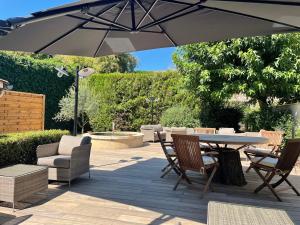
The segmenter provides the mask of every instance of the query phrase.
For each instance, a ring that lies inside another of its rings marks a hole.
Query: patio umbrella
[[[191,43],[209,41],[214,41],[240,37],[266,35],[278,33],[299,31],[300,25],[300,0],[188,0],[84,0],[54,8],[45,11],[33,13],[29,18],[15,18],[0,22],[0,49],[7,50],[54,54],[89,56],[94,57],[113,54],[165,47],[178,46]]]

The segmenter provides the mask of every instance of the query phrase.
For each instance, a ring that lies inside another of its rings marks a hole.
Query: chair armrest
[[[89,166],[90,157],[91,147],[92,144],[88,144],[84,145],[73,148],[71,155],[71,167],[75,167],[83,165],[88,166]]]
[[[58,142],[56,143],[49,144],[39,145],[36,150],[37,158],[41,158],[46,157],[57,155],[58,151],[59,144]]]

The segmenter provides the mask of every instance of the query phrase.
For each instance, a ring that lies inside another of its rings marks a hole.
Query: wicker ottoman
[[[0,169],[0,201],[11,202],[13,205],[13,210],[15,207],[15,203],[19,201],[23,200],[35,193],[47,190],[48,188],[48,168],[43,166],[27,165],[20,164],[16,165],[7,167]]]
[[[217,202],[211,201],[208,205],[208,220],[207,224],[210,225],[271,225],[269,224],[276,225],[294,225],[293,221],[291,220],[289,216],[284,210],[269,208],[258,207],[246,205],[237,204],[221,202]]]

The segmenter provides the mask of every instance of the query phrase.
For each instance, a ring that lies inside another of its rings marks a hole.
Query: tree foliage
[[[93,58],[88,57],[68,56],[55,56],[56,59],[62,62],[69,67],[69,68],[74,70],[77,66],[82,67],[82,66],[95,68],[94,69],[99,73],[109,73],[118,72],[122,73],[133,72],[137,64],[137,61],[135,57],[130,54],[129,54],[123,53],[125,54],[107,56],[103,57]]]
[[[193,44],[181,47],[177,51],[174,56],[174,61],[178,69],[185,77],[185,81],[187,88],[195,93],[201,100],[215,104],[220,104],[227,100],[235,93],[242,93],[251,98],[254,102],[258,102],[262,108],[272,105],[276,101],[283,103],[287,103],[294,102],[300,99],[300,33],[293,33],[291,34],[281,34],[262,37],[242,38],[218,42]]]
[[[89,118],[92,118],[93,116],[99,108],[99,106],[96,95],[93,95],[88,84],[87,80],[80,80],[79,84],[78,105],[78,124],[81,129],[82,133],[84,132],[85,128],[89,121]],[[73,85],[69,90],[67,94],[59,101],[59,106],[60,110],[56,115],[54,118],[57,121],[69,121],[74,119],[74,115],[75,93],[75,89]]]

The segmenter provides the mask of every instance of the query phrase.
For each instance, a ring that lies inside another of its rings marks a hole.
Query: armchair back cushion
[[[71,155],[72,153],[73,148],[84,145],[92,143],[91,142],[91,138],[87,136],[81,137],[77,137],[66,135],[64,135],[61,139],[59,144],[58,153],[60,155]]]
[[[163,131],[163,129],[161,125],[159,124],[155,125],[143,125],[141,126],[141,130],[153,130],[155,132],[159,131]]]

